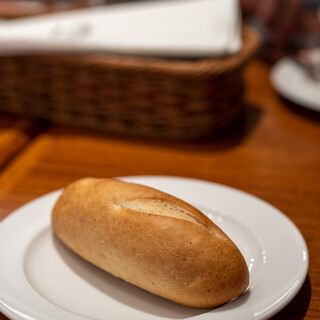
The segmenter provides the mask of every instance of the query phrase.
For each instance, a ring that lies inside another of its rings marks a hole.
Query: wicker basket
[[[231,56],[219,59],[178,60],[110,55],[37,55],[0,57],[0,110],[46,119],[56,123],[69,124],[112,132],[149,137],[180,139],[200,138],[219,135],[230,130],[238,121],[242,111],[243,80],[242,75],[243,67],[257,50],[259,41],[255,32],[245,27],[243,33],[244,44],[241,52]]]

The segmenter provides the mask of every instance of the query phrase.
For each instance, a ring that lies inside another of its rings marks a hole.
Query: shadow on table
[[[262,109],[255,105],[249,104],[244,104],[242,117],[240,118],[238,123],[228,132],[219,136],[210,137],[196,141],[191,141],[180,144],[180,148],[194,149],[197,151],[216,151],[228,149],[232,148],[244,142],[252,133],[257,126],[261,118],[263,113]]]
[[[319,111],[302,106],[295,103],[283,97],[279,96],[285,107],[289,110],[303,117],[313,121],[316,122],[320,122],[320,108]]]
[[[47,120],[39,119],[33,119],[35,124],[36,122],[43,131],[51,128],[49,133],[58,135],[62,134],[75,135],[80,135],[101,138],[111,138],[115,140],[124,140],[135,143],[148,144],[156,145],[160,147],[162,146],[200,152],[215,151],[229,149],[240,144],[249,137],[254,129],[258,124],[262,114],[262,110],[257,106],[248,104],[244,104],[242,114],[237,124],[227,132],[218,136],[208,136],[204,138],[192,139],[183,139],[177,140],[166,138],[150,138],[126,134],[120,134],[92,129],[74,125],[55,124],[51,123]],[[0,113],[0,121],[2,116],[5,120],[0,122],[1,128],[10,128],[11,126],[10,121],[5,121],[9,117],[13,118],[15,117],[23,119],[22,116],[3,113]]]
[[[298,293],[292,301],[281,311],[269,320],[281,320],[285,319],[296,320],[302,320],[304,319],[310,304],[312,288],[311,290],[311,284],[309,276],[308,275],[302,287]]]
[[[262,109],[254,105],[246,104],[243,108],[243,114],[236,125],[226,133],[218,136],[209,136],[205,138],[191,139],[179,139],[179,140],[164,138],[151,138],[127,134],[120,134],[89,129],[75,126],[55,125],[50,131],[51,134],[60,135],[80,135],[99,138],[110,138],[110,139],[135,143],[149,145],[154,145],[159,147],[163,146],[167,148],[180,149],[188,151],[207,152],[223,150],[232,148],[240,144],[250,136],[256,126],[257,126],[262,115]]]
[[[249,104],[243,104],[243,112],[241,117],[236,125],[227,132],[218,136],[214,136],[192,141],[183,141],[179,144],[179,148],[193,149],[197,151],[216,151],[228,149],[232,148],[242,143],[251,135],[253,131],[257,126],[261,118],[263,112],[262,109],[255,105]]]

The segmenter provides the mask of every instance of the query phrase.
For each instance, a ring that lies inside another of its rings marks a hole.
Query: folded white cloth
[[[152,1],[140,1],[102,6],[47,15],[0,22],[0,54],[23,53],[27,51],[72,51],[81,52],[92,51],[97,52],[101,51],[159,56],[199,57],[208,56],[222,56],[237,52],[241,47],[241,20],[238,0],[154,0]]]

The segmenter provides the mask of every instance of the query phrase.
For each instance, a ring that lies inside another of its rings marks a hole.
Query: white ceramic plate
[[[0,225],[0,310],[11,319],[18,320],[24,319],[33,320],[67,320],[146,319],[150,320],[191,318],[202,320],[210,319],[233,320],[265,319],[271,317],[292,300],[304,282],[308,268],[308,250],[302,235],[290,220],[278,210],[261,200],[245,193],[222,185],[191,179],[167,177],[142,176],[122,178],[126,180],[152,186],[186,200],[205,212],[213,221],[221,227],[238,246],[246,259],[250,272],[250,289],[243,295],[234,301],[214,310],[201,310],[184,307],[159,298],[109,275],[81,259],[66,248],[53,236],[50,226],[50,214],[53,206],[61,191],[57,191],[42,197],[22,207],[3,221]]]
[[[313,110],[320,111],[320,82],[312,79],[303,68],[296,63],[290,58],[283,58],[272,67],[270,79],[272,84],[277,91],[284,97],[293,102],[299,105]]]

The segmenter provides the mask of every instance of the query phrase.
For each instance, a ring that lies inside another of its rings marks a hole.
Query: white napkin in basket
[[[109,5],[60,13],[0,22],[0,54],[16,54],[28,52],[49,52],[54,51],[97,52],[101,51],[159,56],[200,57],[207,56],[222,56],[237,52],[241,47],[240,13],[238,0],[149,0]]]

